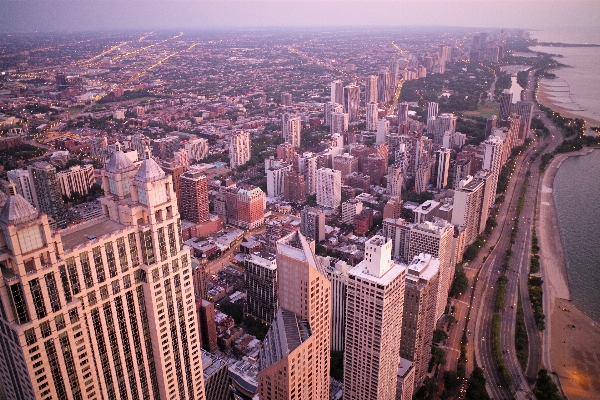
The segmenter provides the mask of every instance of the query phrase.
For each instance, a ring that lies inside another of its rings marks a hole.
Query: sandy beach
[[[558,230],[555,206],[552,191],[554,178],[559,167],[565,159],[571,156],[587,154],[591,149],[585,149],[577,153],[561,154],[555,157],[549,165],[540,185],[538,217],[536,227],[539,237],[541,273],[544,280],[546,328],[542,335],[544,353],[542,358],[545,365],[558,376],[563,391],[569,400],[600,399],[600,337],[600,326],[572,305],[571,301],[563,247]]]
[[[550,108],[556,112],[560,113],[563,117],[574,118],[584,118],[586,122],[587,127],[596,126],[600,126],[600,120],[595,119],[591,119],[588,117],[583,117],[579,115],[574,112],[560,106],[560,104],[556,103],[551,100],[547,89],[541,81],[536,92],[536,97],[538,102],[543,105]]]

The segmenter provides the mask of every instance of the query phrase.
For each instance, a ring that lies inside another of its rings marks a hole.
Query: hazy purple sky
[[[0,0],[0,30],[9,32],[66,30],[70,31],[123,29],[198,28],[311,26],[331,27],[336,26],[404,26],[427,25],[548,29],[560,27],[600,28],[600,0],[407,0],[385,1],[381,0],[351,1],[242,0],[207,1],[203,0]]]

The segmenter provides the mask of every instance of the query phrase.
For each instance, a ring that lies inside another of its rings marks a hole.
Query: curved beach
[[[563,246],[559,230],[553,193],[554,179],[562,162],[569,157],[585,155],[594,150],[585,149],[579,152],[557,155],[548,166],[541,180],[538,195],[538,217],[536,221],[540,250],[541,275],[544,281],[544,309],[546,317],[546,330],[542,332],[543,348],[544,353],[542,359],[545,366],[558,376],[563,391],[569,400],[578,399],[600,399],[600,330],[600,326],[574,306],[570,301],[571,297],[569,287]]]

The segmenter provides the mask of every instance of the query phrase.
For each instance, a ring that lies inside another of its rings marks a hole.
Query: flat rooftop
[[[89,240],[86,236],[93,235],[99,238],[105,235],[125,228],[125,225],[123,225],[106,217],[100,219],[80,224],[72,228],[69,228],[66,233],[61,233],[62,243],[65,250],[70,249]]]

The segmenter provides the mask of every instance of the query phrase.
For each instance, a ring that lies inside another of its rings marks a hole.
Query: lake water
[[[550,101],[562,107],[583,118],[600,122],[600,74],[597,69],[600,64],[600,47],[552,47],[534,46],[530,50],[554,54],[559,54],[564,57],[556,58],[560,63],[570,66],[552,71],[558,78],[550,80],[546,79],[540,82],[549,93]],[[531,36],[541,42],[558,42],[576,44],[594,43],[600,45],[600,29],[588,29],[582,30],[569,30],[535,31],[531,32]]]
[[[584,156],[567,158],[561,165],[555,178],[553,194],[557,210],[557,216],[560,232],[565,254],[569,284],[572,300],[575,306],[600,324],[600,208],[600,150],[594,150],[591,154]]]

